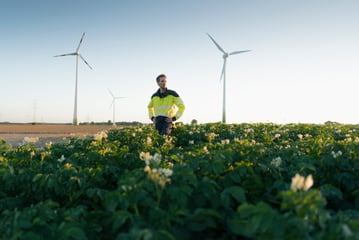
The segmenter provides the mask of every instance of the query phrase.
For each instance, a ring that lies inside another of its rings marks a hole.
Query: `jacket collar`
[[[160,98],[165,97],[168,95],[168,88],[166,88],[165,92],[161,93],[160,88],[159,88],[157,92],[157,94]]]

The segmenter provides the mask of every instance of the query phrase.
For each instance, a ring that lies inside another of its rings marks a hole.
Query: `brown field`
[[[116,126],[108,125],[81,125],[77,126],[56,124],[52,125],[47,125],[43,124],[39,125],[23,124],[0,124],[0,139],[4,140],[8,143],[15,147],[21,144],[25,137],[39,137],[39,142],[35,145],[39,146],[43,146],[45,143],[52,142],[54,143],[63,141],[67,138],[75,136],[88,135],[93,135],[99,132],[110,129],[117,128]]]

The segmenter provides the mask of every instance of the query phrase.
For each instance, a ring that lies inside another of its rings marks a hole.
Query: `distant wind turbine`
[[[113,125],[116,126],[115,115],[116,108],[115,103],[117,99],[125,98],[123,97],[116,97],[110,90],[109,88],[108,90],[111,95],[113,99],[111,104],[110,107],[110,109],[112,105],[113,109]]]
[[[222,71],[220,77],[220,82],[223,78],[223,104],[222,119],[222,123],[226,123],[226,110],[225,112],[226,104],[226,64],[227,58],[231,55],[233,55],[248,52],[252,50],[250,50],[234,51],[229,53],[224,51],[220,45],[215,41],[211,35],[207,33],[207,34],[209,37],[217,47],[223,54],[224,63],[223,64]]]
[[[86,65],[92,70],[93,70],[92,68],[79,52],[80,47],[82,43],[85,33],[86,32],[84,32],[78,45],[75,52],[66,54],[59,55],[53,56],[55,57],[72,56],[76,56],[76,71],[75,90],[74,111],[73,116],[73,125],[77,125],[79,124],[78,119],[78,61],[79,57],[83,60]]]

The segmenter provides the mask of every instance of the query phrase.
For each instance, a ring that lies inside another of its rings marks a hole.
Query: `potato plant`
[[[159,136],[151,125],[114,129],[87,137],[74,137],[63,143],[49,144],[42,148],[35,147],[34,141],[29,141],[14,149],[4,141],[0,141],[0,239],[230,239],[359,239],[359,126],[330,123],[326,124],[287,124],[283,125],[266,123],[250,124],[226,124],[212,123],[197,125],[178,125],[170,136]]]

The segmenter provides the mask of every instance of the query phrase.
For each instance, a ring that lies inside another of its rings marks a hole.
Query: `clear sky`
[[[189,124],[193,118],[202,123],[222,121],[222,86],[219,79],[223,61],[222,55],[205,33],[210,34],[227,52],[249,49],[253,51],[229,57],[227,65],[227,122],[322,123],[326,121],[335,121],[345,123],[359,123],[358,99],[359,83],[359,0],[184,0],[180,1],[156,0],[1,0],[0,5],[1,52],[0,59],[0,79],[1,83],[0,122],[72,122],[75,81],[75,56],[53,58],[59,54],[74,52],[84,31],[86,33],[80,52],[94,70],[90,70],[82,61],[79,65],[79,122],[95,122],[112,120],[111,97],[108,88],[117,96],[127,97],[116,101],[116,121],[136,121],[148,123],[147,106],[151,96],[157,89],[155,78],[160,72],[168,75],[168,87],[178,92],[187,106],[181,121]]]

